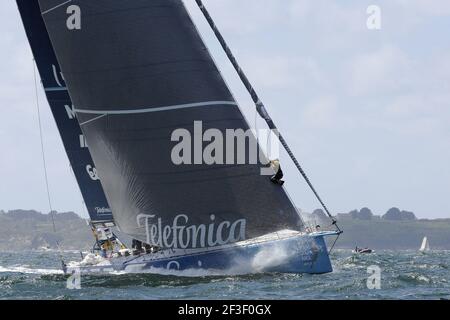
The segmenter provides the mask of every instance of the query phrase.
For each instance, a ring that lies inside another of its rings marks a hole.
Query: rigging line
[[[72,175],[74,179],[77,184],[78,188],[77,188],[79,192],[78,191],[79,198],[80,196],[80,201],[82,205],[82,206],[86,211],[88,219],[89,219],[89,211],[83,197],[80,186],[77,182],[77,179],[73,168],[71,164],[69,162],[69,169],[72,174]],[[83,216],[82,218],[84,219]]]
[[[45,156],[45,152],[42,126],[40,109],[39,98],[39,94],[37,82],[36,67],[36,63],[33,58],[33,73],[35,88],[35,93],[37,113],[38,119],[40,139],[42,157],[45,181],[47,194],[47,198],[50,210],[51,222],[52,220],[53,233],[57,234],[53,208],[51,198],[49,185],[49,181],[47,171],[47,165]],[[63,270],[65,270],[66,266],[62,254],[62,252],[59,241],[56,238],[56,244],[61,262]]]
[[[90,123],[105,117],[108,115],[106,114],[102,114],[104,115],[101,115],[97,117],[91,119],[82,123],[80,123],[80,126],[82,126]]]
[[[60,7],[73,1],[71,0],[67,0],[69,1],[66,1],[55,6],[41,13],[41,15],[44,15],[51,12]]]
[[[56,227],[54,218],[53,213],[53,208],[50,193],[48,176],[47,171],[47,165],[45,156],[45,152],[43,136],[43,131],[42,127],[40,110],[39,97],[38,91],[37,78],[35,65],[35,61],[33,58],[33,72],[35,88],[36,107],[37,109],[38,120],[40,139],[42,157],[44,172],[45,181],[47,194],[47,198],[50,210],[50,212],[53,228],[53,230],[56,234]]]
[[[332,252],[336,244],[342,233],[338,233],[336,238],[333,243],[333,244],[330,249],[328,253],[330,255]]]
[[[272,129],[277,135],[281,143],[308,185],[323,208],[339,232],[341,232],[340,228],[337,226],[337,222],[321,198],[298,161],[291,150],[286,141],[279,131],[253,87],[237,61],[231,50],[220,32],[214,22],[208,11],[201,0],[195,0],[198,6],[209,24],[222,47],[239,76],[241,80],[251,96],[258,112],[262,118],[266,121],[270,129]]]
[[[259,145],[259,139],[258,124],[257,111],[255,110],[254,126],[256,139],[257,145],[258,147]]]

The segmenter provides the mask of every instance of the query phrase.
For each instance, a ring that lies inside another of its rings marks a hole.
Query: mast
[[[31,49],[38,69],[48,102],[59,131],[66,152],[92,223],[113,223],[113,217],[105,196],[86,142],[76,118],[76,114],[73,109],[73,104],[70,98],[44,23],[41,14],[38,0],[17,0],[17,4]]]

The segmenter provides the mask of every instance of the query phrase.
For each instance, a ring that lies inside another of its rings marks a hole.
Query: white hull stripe
[[[78,109],[74,109],[75,112],[83,114],[113,115],[117,115],[138,114],[147,113],[168,111],[182,109],[201,107],[205,107],[218,106],[228,105],[237,106],[237,103],[233,101],[206,101],[208,102],[203,102],[187,104],[175,105],[171,106],[148,108],[143,109],[125,110],[92,110]]]

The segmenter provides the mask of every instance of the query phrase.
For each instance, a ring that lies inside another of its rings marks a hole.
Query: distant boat
[[[367,248],[360,248],[356,247],[355,250],[351,251],[354,253],[361,254],[369,254],[374,253],[374,250]]]
[[[429,245],[428,238],[425,236],[423,239],[422,244],[419,250],[419,251],[423,253],[428,252],[430,251],[430,247]]]

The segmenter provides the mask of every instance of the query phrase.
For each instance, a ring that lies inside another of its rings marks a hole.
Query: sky
[[[376,214],[383,214],[391,207],[412,211],[420,218],[450,218],[450,81],[450,0],[352,0],[342,1],[320,0],[203,0],[276,123],[318,191],[333,213],[346,212],[368,206]],[[0,184],[0,209],[36,209],[43,212],[49,211],[43,168],[33,74],[34,67],[31,53],[14,0],[0,1],[0,38],[2,42],[0,53]],[[39,98],[52,206],[57,211],[74,211],[86,217],[87,213],[44,95],[39,86]],[[254,106],[193,0],[184,1],[250,124],[255,127]],[[281,157],[288,191],[299,208],[310,211],[320,206],[284,153]],[[381,11],[381,30],[370,30],[367,26],[369,5],[377,5]],[[260,119],[256,125],[262,128],[264,123]]]

